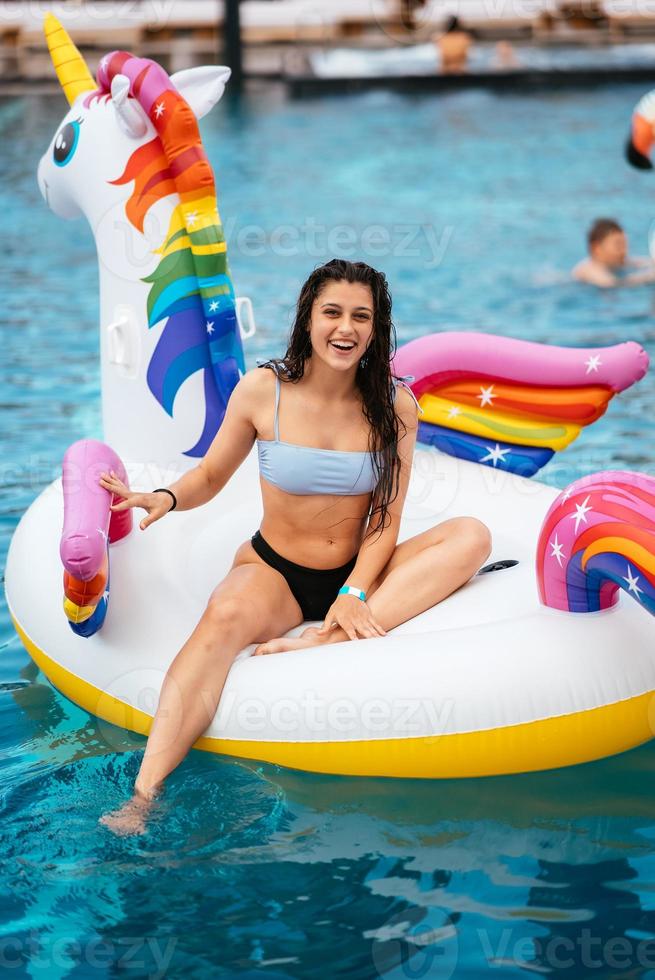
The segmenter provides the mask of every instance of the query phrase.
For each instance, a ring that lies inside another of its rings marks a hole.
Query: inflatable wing
[[[647,353],[634,341],[603,348],[565,348],[481,333],[444,332],[417,339],[399,348],[393,363],[394,373],[414,377],[411,386],[423,411],[419,425],[418,440],[451,455],[532,477],[555,453],[569,445],[584,427],[599,419],[611,398],[643,377],[649,364]]]
[[[574,612],[589,612],[609,608],[617,603],[619,587],[623,589],[651,613],[655,615],[655,478],[643,473],[627,471],[605,471],[583,477],[570,485],[551,505],[543,523],[538,542],[536,564],[539,592],[542,603],[554,608]]]

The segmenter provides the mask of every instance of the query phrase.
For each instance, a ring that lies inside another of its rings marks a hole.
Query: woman
[[[236,655],[249,644],[257,644],[253,655],[268,655],[302,647],[379,636],[441,601],[470,578],[490,553],[490,534],[477,519],[465,517],[448,520],[397,545],[401,515],[408,485],[417,430],[417,403],[409,388],[397,386],[389,365],[396,346],[386,277],[365,264],[334,259],[313,272],[302,288],[285,358],[245,373],[232,393],[223,422],[204,459],[164,492],[134,493],[114,477],[103,474],[100,484],[125,500],[111,506],[114,511],[140,506],[149,512],[140,525],[143,529],[174,507],[184,511],[208,502],[223,488],[257,442],[263,507],[262,527],[237,549],[230,571],[211,593],[203,616],[167,672],[132,798],[123,808],[100,819],[119,833],[142,832],[145,814],[167,775],[179,764],[215,714],[227,674]],[[307,619],[324,620],[295,639],[282,635]]]

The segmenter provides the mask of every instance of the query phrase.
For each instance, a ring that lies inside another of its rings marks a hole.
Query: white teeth
[[[330,342],[331,344],[341,350],[351,350],[354,348],[355,344],[345,345],[347,344],[338,344],[335,342]]]

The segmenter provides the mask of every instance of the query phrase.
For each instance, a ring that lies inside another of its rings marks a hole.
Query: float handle
[[[125,329],[128,325],[128,320],[126,316],[121,316],[107,326],[107,334],[109,349],[109,362],[116,365],[127,365],[126,350]]]
[[[252,301],[249,297],[236,297],[236,314],[242,339],[250,339],[256,332],[256,326]],[[247,323],[248,329],[243,325]]]

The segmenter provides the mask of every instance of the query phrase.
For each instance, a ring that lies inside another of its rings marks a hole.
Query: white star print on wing
[[[161,117],[165,110],[165,106],[163,102],[159,102],[155,107],[154,113],[157,119]]]
[[[198,218],[198,211],[193,211],[186,214],[186,218],[189,226],[193,226],[197,222]]]
[[[566,557],[562,550],[563,546],[559,541],[558,543],[557,534],[556,532],[554,540],[549,542],[550,547],[553,549],[550,557],[554,557],[557,559],[560,569],[562,566],[562,558]]]
[[[206,329],[209,334],[213,333],[214,327],[214,321],[207,321],[206,325]]]
[[[572,493],[572,489],[569,487],[562,493],[560,501],[560,505],[567,501],[570,497]]]
[[[453,418],[457,416],[461,413],[461,409],[457,406],[451,406],[448,411],[448,418]]]
[[[591,355],[588,360],[584,362],[587,368],[585,373],[588,374],[593,371],[598,371],[598,367],[603,363],[600,359],[600,355]]]
[[[637,586],[639,576],[633,574],[629,564],[627,566],[628,576],[621,577],[628,583],[628,592],[633,592],[636,597],[639,598],[639,593],[644,591]]]
[[[589,494],[585,499],[582,504],[576,504],[576,513],[568,515],[570,518],[575,520],[575,533],[579,532],[578,531],[580,521],[587,523],[586,513],[593,509],[587,504],[590,498]]]
[[[480,401],[480,407],[483,407],[488,404],[493,404],[493,399],[495,396],[493,390],[494,385],[493,384],[486,388],[485,389],[482,385],[480,389],[480,393],[477,397]]]
[[[219,303],[216,301],[212,301],[212,302],[209,307],[209,311],[213,313],[214,312],[218,309]]]
[[[104,541],[107,541],[107,532],[103,529],[99,527],[96,528],[97,531],[102,537]]]
[[[509,448],[501,449],[498,443],[494,446],[496,447],[486,446],[484,447],[489,451],[487,455],[481,458],[480,462],[492,461],[494,468],[498,464],[496,463],[505,461],[504,456],[512,451]]]

